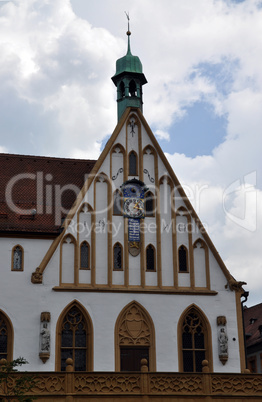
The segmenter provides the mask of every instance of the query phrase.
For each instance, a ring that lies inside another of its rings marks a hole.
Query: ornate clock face
[[[139,218],[143,216],[144,216],[144,203],[142,199],[138,198],[126,198],[124,204],[124,214],[130,217],[135,218]]]

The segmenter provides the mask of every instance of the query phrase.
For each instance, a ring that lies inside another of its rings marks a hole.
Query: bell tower
[[[117,88],[118,119],[119,120],[127,107],[134,107],[142,109],[143,102],[142,91],[142,85],[146,84],[147,81],[143,73],[143,69],[142,64],[138,56],[133,56],[131,52],[130,41],[130,37],[131,33],[129,29],[129,17],[127,13],[128,23],[128,29],[127,33],[128,39],[128,43],[127,54],[121,58],[116,61],[116,74],[111,78]]]

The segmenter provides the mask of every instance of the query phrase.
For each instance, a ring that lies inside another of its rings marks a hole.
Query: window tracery
[[[66,371],[66,360],[70,357],[73,361],[74,371],[89,371],[92,367],[92,325],[89,317],[78,304],[77,302],[73,302],[60,317],[57,325],[58,330],[57,351],[57,370]]]
[[[146,358],[149,364],[149,368],[152,372],[155,368],[155,355],[154,332],[153,324],[151,318],[141,305],[136,302],[132,302],[124,308],[120,314],[116,323],[116,328],[115,332],[116,336],[116,370],[127,371],[140,371],[140,363],[142,358]]]
[[[202,360],[209,360],[209,367],[212,367],[211,340],[210,327],[208,322],[202,313],[198,309],[198,308],[194,306],[187,309],[180,319],[178,326],[178,344],[180,360],[180,370],[184,372],[202,372]]]

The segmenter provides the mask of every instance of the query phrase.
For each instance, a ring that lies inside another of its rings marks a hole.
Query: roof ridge
[[[32,155],[15,154],[5,153],[0,153],[0,157],[4,157],[9,158],[7,157],[14,158],[22,158],[35,159],[35,158],[39,159],[50,160],[50,159],[55,160],[71,161],[86,162],[96,162],[96,159],[86,159],[70,158],[58,157],[50,156]]]

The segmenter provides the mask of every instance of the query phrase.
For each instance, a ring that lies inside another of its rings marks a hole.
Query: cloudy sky
[[[250,291],[248,306],[262,302],[262,166],[261,162],[262,138],[262,0],[92,0],[0,0],[0,152],[96,159],[117,122],[116,91],[111,79],[115,72],[115,60],[125,54],[127,22],[124,12],[129,10],[132,35],[131,40],[132,53],[140,57],[148,83],[144,88],[144,114],[166,155],[229,270],[239,280],[248,282],[246,289]]]

